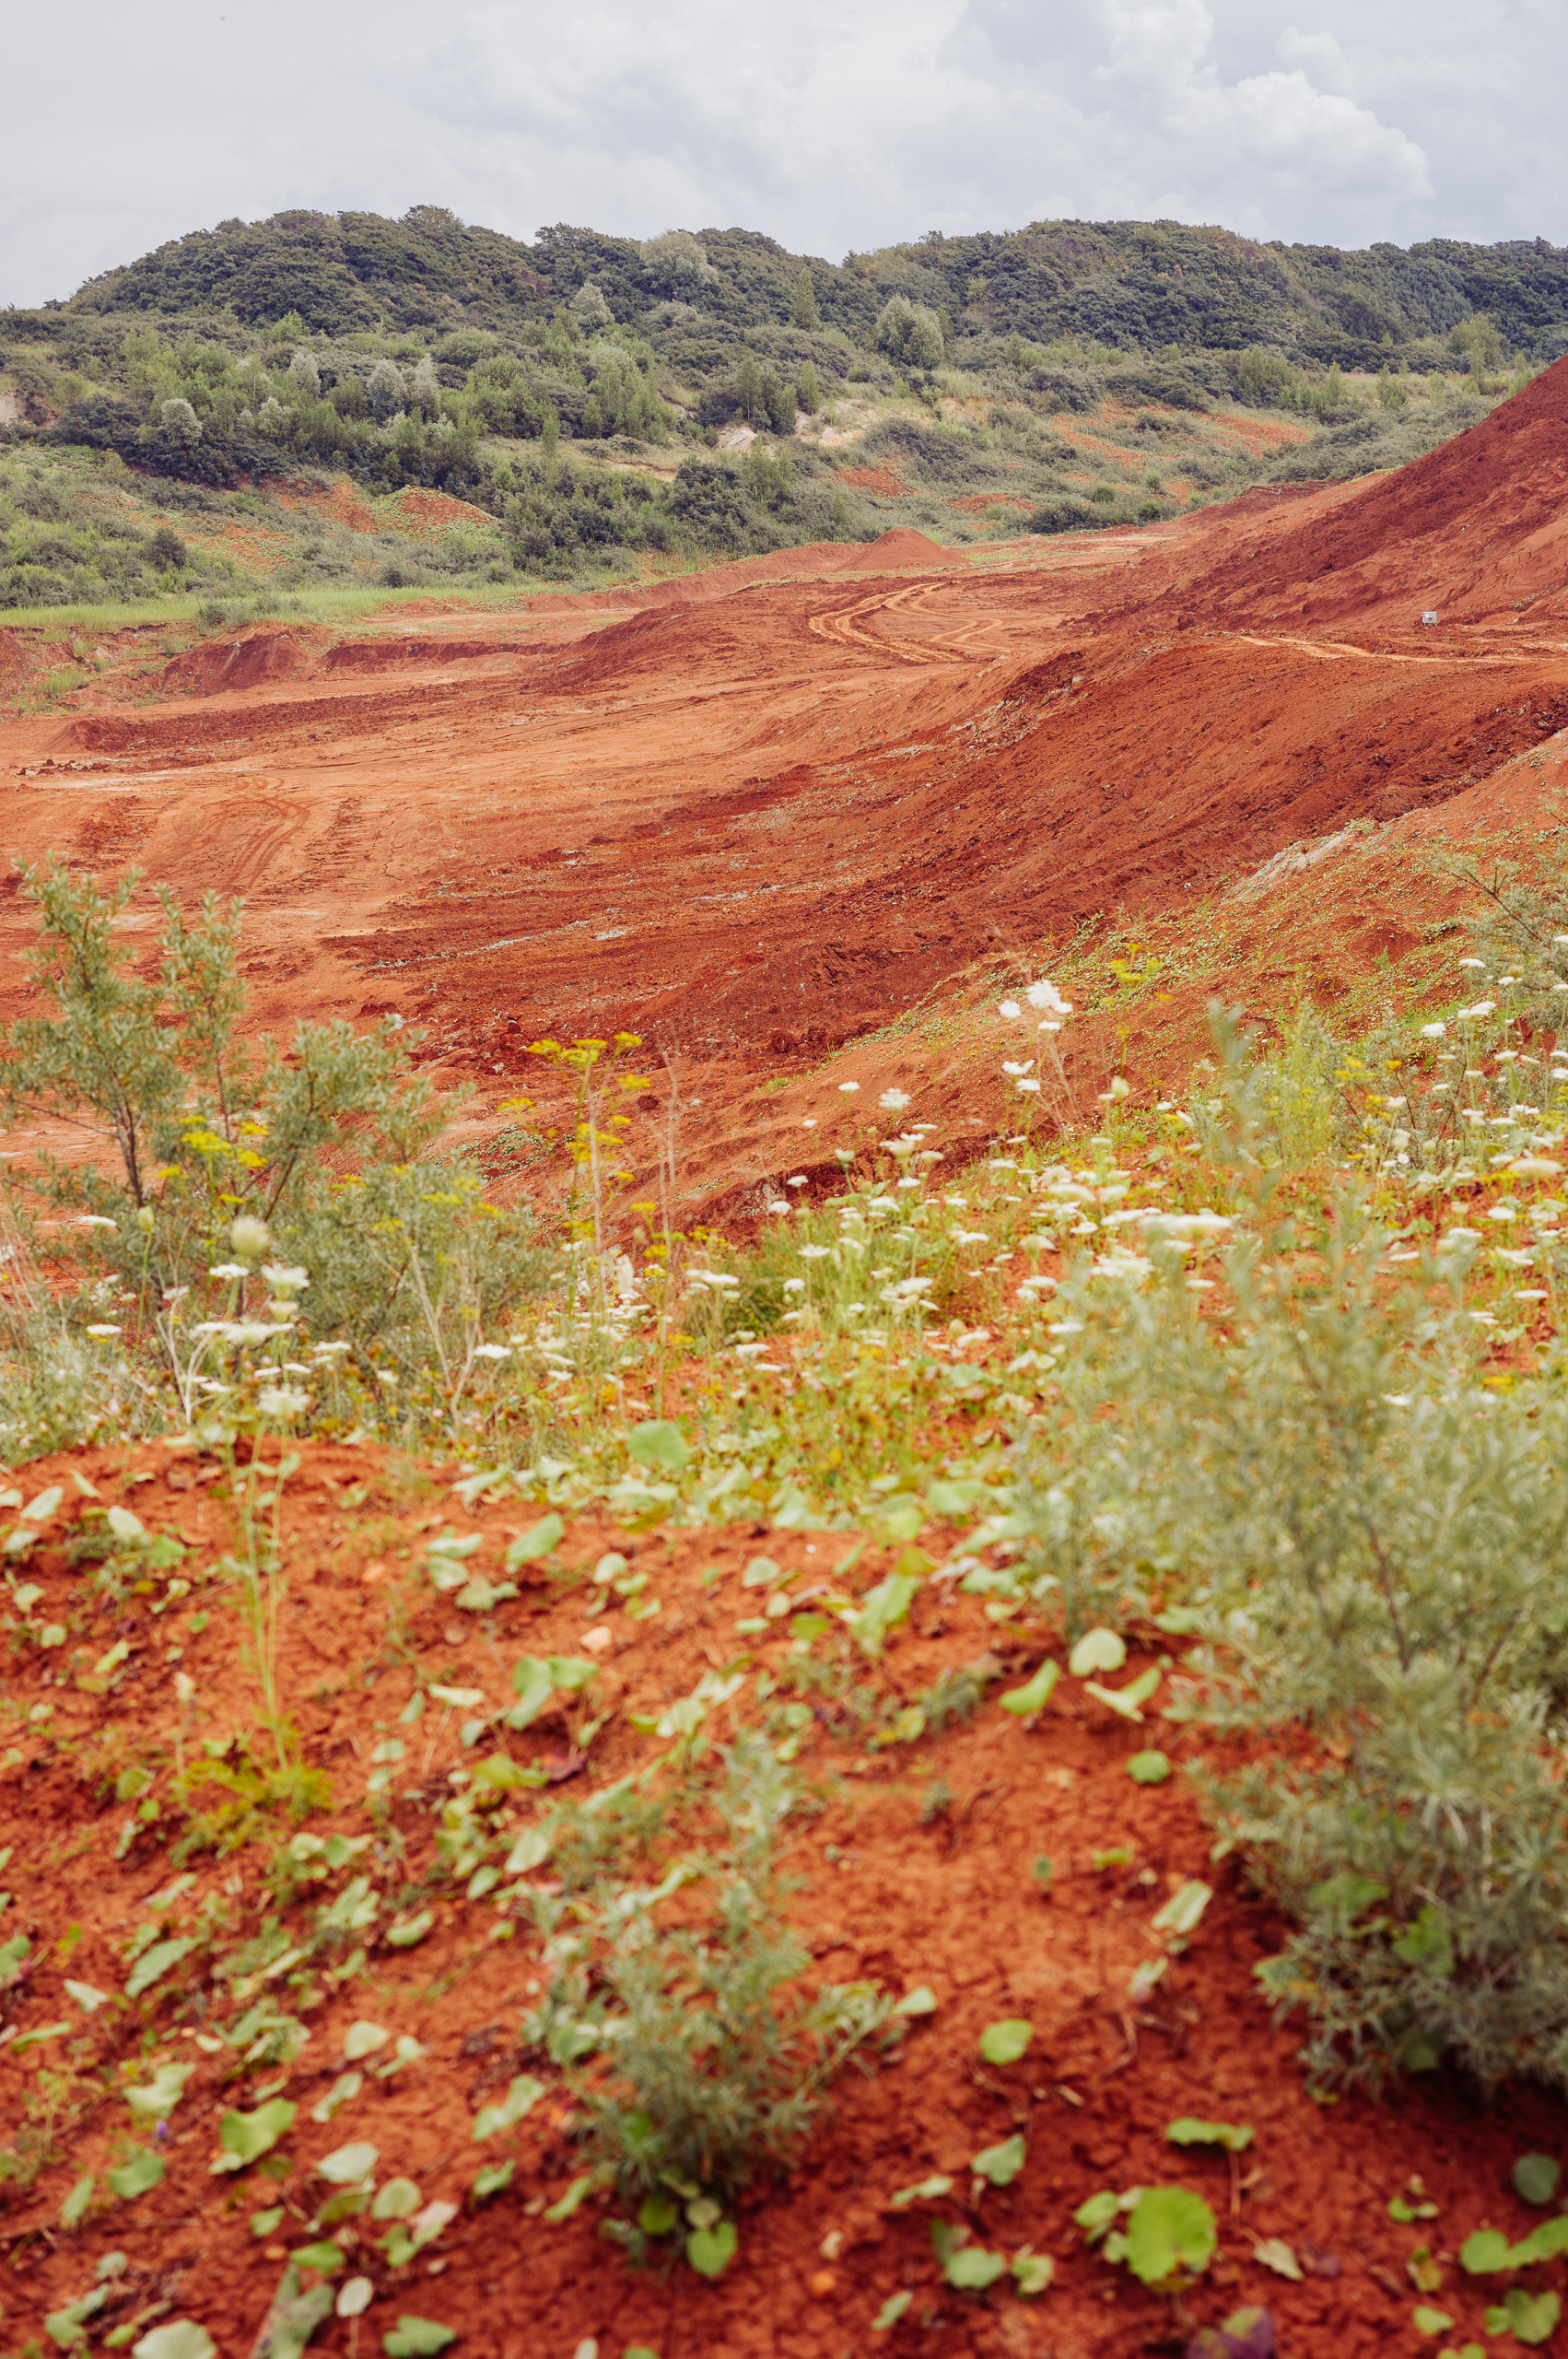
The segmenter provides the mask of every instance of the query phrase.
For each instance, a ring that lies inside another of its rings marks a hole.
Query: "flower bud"
[[[265,1223],[253,1215],[242,1215],[234,1221],[230,1229],[230,1239],[233,1250],[243,1261],[253,1262],[269,1248],[271,1241],[270,1230]]]

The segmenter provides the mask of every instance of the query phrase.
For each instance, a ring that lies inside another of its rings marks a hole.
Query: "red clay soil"
[[[938,2005],[875,2076],[842,2075],[831,2117],[778,2186],[760,2181],[742,2205],[740,2257],[717,2284],[628,2265],[599,2235],[599,2200],[555,2226],[542,2219],[579,2170],[569,2100],[542,2104],[517,2132],[476,2145],[471,2117],[523,2069],[560,2078],[518,2040],[539,1968],[536,1936],[446,1881],[433,1895],[434,1930],[411,1951],[369,1935],[366,1971],[339,1985],[308,1964],[264,1985],[311,2035],[297,2062],[239,2078],[203,2039],[238,2011],[213,1966],[271,1915],[298,1935],[335,1885],[279,1904],[267,1872],[287,1827],[220,1858],[199,1850],[165,1932],[216,1910],[219,1929],[143,1998],[84,2015],[64,1980],[120,1992],[132,1935],[172,1875],[170,1760],[237,1732],[262,1745],[234,1610],[200,1583],[232,1535],[221,1473],[192,1454],[158,1447],[40,1463],[28,1485],[64,1484],[67,1498],[29,1570],[67,1644],[15,1657],[0,1814],[13,1897],[4,1929],[33,1942],[0,2051],[0,2109],[10,2133],[57,2106],[57,2154],[30,2184],[2,2188],[6,2339],[18,2348],[93,2283],[101,2254],[128,2256],[99,2328],[162,2312],[200,2318],[227,2359],[248,2351],[321,2193],[310,2166],[351,2140],[376,2145],[381,2180],[401,2174],[460,2210],[427,2258],[394,2272],[361,2221],[342,2232],[349,2265],[375,2281],[371,2347],[404,2311],[460,2327],[466,2353],[569,2355],[589,2337],[614,2358],[638,2343],[667,2359],[839,2359],[844,2353],[1121,2354],[1183,2349],[1187,2332],[1247,2301],[1268,2304],[1290,2359],[1362,2359],[1412,2349],[1410,2255],[1431,2247],[1457,2341],[1480,2332],[1485,2286],[1454,2270],[1457,2244],[1484,2223],[1516,2237],[1533,2223],[1508,2183],[1517,2155],[1561,2146],[1561,2107],[1527,2091],[1484,2105],[1441,2075],[1416,2080],[1393,2100],[1315,2104],[1251,1978],[1280,1930],[1211,1848],[1188,1781],[1135,1786],[1128,1757],[1152,1743],[1184,1760],[1189,1738],[1158,1719],[1134,1731],[1065,1680],[1037,1724],[1021,1725],[989,1701],[971,1722],[872,1755],[837,1706],[816,1712],[802,1740],[794,1907],[822,1980],[931,1990]],[[628,1536],[592,1520],[570,1527],[560,1560],[582,1566],[613,1543],[648,1570],[663,1611],[642,1624],[618,1617],[587,1708],[608,1716],[584,1764],[564,1711],[465,1751],[455,1709],[399,1721],[415,1685],[437,1680],[505,1705],[519,1656],[581,1650],[581,1593],[541,1579],[486,1617],[452,1613],[410,1561],[437,1524],[482,1536],[471,1566],[490,1566],[532,1512],[517,1501],[466,1512],[441,1485],[415,1489],[375,1450],[315,1445],[286,1490],[280,1693],[337,1800],[310,1831],[365,1834],[367,1766],[388,1735],[408,1740],[389,1799],[402,1863],[384,1841],[357,1861],[392,1901],[425,1878],[448,1777],[497,1741],[586,1797],[663,1750],[632,1728],[739,1655],[779,1676],[792,1634],[736,1637],[752,1538],[733,1532]],[[1191,2187],[1219,2216],[1221,2257],[1178,2314],[1084,2248],[1071,2214],[1091,2192],[1158,2182]],[[95,1608],[60,1545],[84,1507],[75,1476],[186,1543],[193,1592],[156,1620],[145,1598]],[[890,1712],[965,1661],[1013,1683],[1038,1657],[965,1599],[927,1591],[913,1625],[860,1673]],[[111,2197],[102,2175],[148,2136],[103,2089],[173,2060],[194,2067],[162,2147],[168,2176],[135,2202]],[[965,2224],[989,2248],[1053,2255],[1058,2281],[1040,2301],[947,2291],[929,2242],[932,2218]],[[298,2107],[277,2176],[214,2177],[219,2118],[267,2087]],[[341,2069],[345,2029],[361,2017],[421,2043],[425,2059],[365,2086],[327,2125],[311,2116]],[[1129,1981],[1161,1951],[1150,1921],[1172,1888],[1191,1877],[1215,1887],[1200,1929],[1143,2003]],[[1240,2165],[1165,2142],[1165,2125],[1187,2115],[1255,2129]],[[853,1535],[773,1533],[765,1543],[786,1569],[827,1580]],[[969,2158],[1021,2130],[1028,2164],[1012,2187],[971,2197]],[[991,2070],[977,2054],[983,2026],[1005,2015],[1034,2026],[1023,2063]],[[114,1797],[113,1778],[136,1761],[154,1771],[145,1824]],[[467,2200],[476,2167],[511,2154],[513,2183],[482,2208]],[[1437,2217],[1400,2227],[1387,2208],[1416,2173]],[[83,2226],[62,2232],[60,2204],[85,2172],[99,2188]],[[1282,2239],[1304,2273],[1290,2283],[1254,2257],[1259,2240]],[[954,2180],[949,2196],[895,2208],[892,2197],[936,2173]],[[915,2297],[891,2334],[870,2333],[890,2294]],[[351,2326],[329,2319],[313,2347],[353,2353]],[[249,2215],[281,2202],[284,2222],[257,2238]],[[852,1576],[863,1587],[885,1568],[873,1546]],[[126,1649],[105,1676],[91,1668],[111,1640]],[[1048,1900],[1032,1871],[1041,1854],[1052,1861]],[[21,2037],[66,2025],[18,2055]]]
[[[1170,592],[1153,610],[1163,616],[1176,604],[1188,625],[1254,620],[1306,624],[1316,629],[1347,622],[1361,635],[1385,627],[1406,632],[1422,611],[1436,612],[1438,644],[1457,626],[1485,621],[1493,630],[1562,629],[1568,619],[1568,365],[1561,361],[1484,419],[1430,453],[1322,511],[1292,520],[1281,533]]]
[[[133,935],[154,921],[150,881],[245,897],[254,1021],[275,1031],[305,1014],[398,1012],[427,1028],[425,1054],[443,1078],[505,1097],[533,1070],[530,1040],[629,1029],[677,1061],[736,1178],[750,1170],[758,1086],[809,1067],[982,965],[1044,957],[1097,913],[1150,917],[1251,871],[1298,839],[1437,810],[1568,723],[1568,640],[1495,611],[1503,589],[1553,579],[1568,464],[1568,361],[1454,443],[1388,481],[1261,492],[1163,526],[944,552],[917,533],[771,554],[638,587],[443,617],[438,601],[388,614],[331,646],[271,627],[189,651],[161,695],[111,671],[53,713],[0,721],[0,780],[15,856],[61,855],[108,878],[136,863],[150,879],[122,922]],[[1332,629],[1265,619],[1319,551],[1335,557]],[[0,917],[0,1017],[19,1012],[29,908],[13,893]],[[1425,631],[1418,619],[1445,565],[1480,617]],[[725,1182],[716,1143],[701,1187]]]

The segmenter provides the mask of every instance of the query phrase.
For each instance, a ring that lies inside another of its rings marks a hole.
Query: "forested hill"
[[[1071,337],[1123,351],[1270,349],[1301,367],[1379,368],[1392,348],[1420,365],[1419,350],[1484,313],[1509,349],[1539,363],[1568,350],[1568,251],[1539,239],[1482,246],[1439,239],[1404,250],[1386,242],[1362,252],[1254,241],[1223,229],[1168,223],[1043,221],[1016,231],[924,238],[832,263],[797,255],[758,232],[732,229],[638,241],[563,225],[541,230],[533,245],[462,222],[444,208],[419,205],[396,222],[371,214],[293,212],[191,233],[89,282],[66,301],[24,316],[34,334],[81,313],[139,313],[204,322],[228,318],[253,329],[296,314],[310,332],[447,332],[463,325],[503,331],[545,316],[591,279],[620,321],[641,326],[672,301],[734,331],[789,323],[804,259],[823,325],[861,339],[894,294],[941,315],[950,343],[1015,334],[1039,345]]]

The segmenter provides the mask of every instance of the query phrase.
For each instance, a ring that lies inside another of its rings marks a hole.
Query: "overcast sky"
[[[794,0],[790,7],[743,7],[734,0],[582,0],[432,8],[426,0],[276,0],[239,7],[233,0],[83,0],[9,16],[6,45],[10,103],[0,172],[0,300],[32,305],[187,229],[296,206],[400,213],[423,201],[524,238],[557,219],[643,237],[668,227],[748,226],[829,259],[936,229],[1011,228],[1040,217],[1157,217],[1219,223],[1260,237],[1343,243],[1537,236],[1568,243],[1568,10],[1562,0]]]

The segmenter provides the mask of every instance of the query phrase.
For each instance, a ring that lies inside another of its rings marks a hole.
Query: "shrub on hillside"
[[[77,1338],[113,1302],[112,1337],[127,1332],[191,1408],[202,1303],[233,1324],[233,1233],[238,1220],[284,1270],[298,1269],[310,1296],[305,1325],[315,1344],[345,1348],[363,1379],[435,1375],[448,1386],[504,1307],[538,1289],[549,1268],[525,1215],[491,1207],[461,1162],[435,1152],[445,1109],[410,1067],[409,1036],[386,1024],[358,1034],[346,1023],[299,1026],[287,1048],[242,1039],[239,903],[224,910],[211,896],[190,921],[164,890],[157,968],[144,976],[112,924],[141,882],[135,871],[109,894],[54,863],[21,874],[41,921],[29,970],[48,1013],[23,1017],[0,1034],[0,1103],[6,1115],[61,1119],[96,1143],[95,1159],[67,1163],[43,1153],[24,1184],[29,1197],[75,1216],[74,1246],[89,1266],[80,1297],[50,1306]],[[286,1332],[287,1323],[249,1336],[251,1344]],[[224,1394],[228,1386],[205,1380],[196,1391]]]
[[[935,312],[926,306],[913,304],[904,295],[894,295],[880,312],[872,336],[875,348],[884,352],[901,367],[928,373],[941,366],[945,347],[942,321]]]
[[[1259,1978],[1281,2009],[1310,2014],[1306,2060],[1323,2086],[1451,2058],[1486,2084],[1520,2073],[1568,2089],[1568,1802],[1560,1774],[1568,1698],[1568,1612],[1561,1598],[1568,1505],[1560,1470],[1568,1444],[1568,1407],[1551,1381],[1501,1391],[1482,1380],[1463,1314],[1434,1311],[1427,1282],[1395,1291],[1386,1272],[1387,1236],[1348,1198],[1323,1229],[1273,1224],[1258,1086],[1230,1058],[1230,1163],[1253,1175],[1226,1267],[1236,1307],[1223,1323],[1201,1316],[1157,1220],[1144,1226],[1145,1252],[1165,1273],[1141,1292],[1085,1284],[1058,1307],[1085,1321],[1090,1346],[1072,1362],[1050,1439],[1031,1450],[1020,1512],[1029,1538],[1016,1581],[1037,1597],[1065,1589],[1076,1616],[1114,1617],[1153,1585],[1196,1602],[1204,1637],[1188,1708],[1207,1727],[1267,1737],[1248,1766],[1211,1776],[1210,1807],[1295,1929]]]
[[[635,2251],[671,2233],[711,2236],[733,2197],[760,2174],[788,2163],[822,2109],[826,2084],[850,2056],[890,2020],[892,2003],[868,1984],[824,1988],[808,1996],[801,1982],[811,1954],[788,1923],[783,1905],[790,1888],[781,1866],[784,1823],[799,1798],[788,1773],[761,1740],[743,1733],[725,1758],[727,1775],[714,1798],[728,1838],[718,1853],[689,1858],[656,1889],[626,1890],[607,1879],[570,1907],[547,1902],[549,1988],[524,2028],[525,2038],[567,2066],[588,2143],[638,2224],[620,2232]]]

